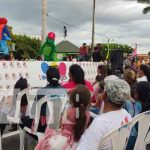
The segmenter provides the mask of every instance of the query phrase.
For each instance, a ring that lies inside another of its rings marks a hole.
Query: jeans
[[[100,109],[99,107],[92,107],[88,110],[94,113],[95,114],[99,115]]]

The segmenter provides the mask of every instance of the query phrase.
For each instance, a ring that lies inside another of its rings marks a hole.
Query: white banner
[[[83,69],[85,73],[85,76],[86,80],[93,82],[95,81],[95,78],[97,74],[97,68],[99,64],[100,63],[88,62],[51,62],[33,61],[0,61],[0,88],[13,88],[13,87],[16,82],[21,76],[27,79],[30,87],[42,87],[46,85],[47,83],[46,77],[46,73],[45,71],[47,67],[54,63],[58,65],[61,77],[60,82],[64,82],[68,81],[68,75],[69,67],[73,64],[79,64]]]

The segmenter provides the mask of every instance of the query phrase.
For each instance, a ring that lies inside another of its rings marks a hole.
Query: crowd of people
[[[103,53],[101,44],[99,42],[94,48],[94,50],[90,55],[89,48],[86,43],[82,43],[84,44],[80,47],[79,52],[79,56],[78,60],[81,61],[89,61],[90,59],[91,58],[92,58],[94,62],[98,62],[103,61],[105,60],[104,55]]]
[[[85,79],[85,74],[83,69],[77,64],[73,64],[69,69],[69,82],[62,84],[59,82],[60,76],[57,66],[50,66],[47,70],[46,76],[48,84],[38,90],[36,98],[31,110],[32,117],[30,116],[26,116],[27,97],[24,95],[21,100],[21,107],[26,109],[22,109],[21,122],[20,126],[23,130],[24,127],[33,128],[34,123],[35,109],[36,104],[40,99],[46,95],[50,95],[53,97],[60,96],[60,89],[62,94],[68,96],[69,98],[66,109],[62,114],[60,124],[60,130],[58,131],[49,132],[48,128],[46,120],[46,103],[42,105],[39,124],[38,128],[38,132],[46,133],[44,137],[36,146],[35,150],[43,150],[66,149],[89,150],[97,150],[99,146],[100,146],[100,149],[107,150],[111,150],[113,145],[109,142],[101,146],[99,144],[105,135],[124,124],[130,121],[134,117],[139,114],[145,111],[150,110],[150,66],[142,64],[134,66],[131,59],[125,62],[124,73],[122,78],[111,74],[111,71],[104,65],[99,65],[97,69],[97,75],[95,75],[95,82],[91,83]],[[133,127],[134,128],[131,132],[130,136],[126,150],[132,150],[135,144],[138,132],[137,128]],[[16,83],[14,88],[18,88],[21,90],[27,88],[27,80],[21,77]],[[16,130],[16,125],[13,125],[11,130]],[[64,112],[65,112],[67,118],[68,119],[64,119]],[[55,88],[55,93],[50,92]],[[15,107],[15,99],[13,99],[13,103]],[[30,135],[36,139],[38,137]],[[58,135],[62,137],[61,138],[57,138]],[[13,93],[16,95],[19,93]],[[97,118],[93,117],[93,113],[95,117]]]

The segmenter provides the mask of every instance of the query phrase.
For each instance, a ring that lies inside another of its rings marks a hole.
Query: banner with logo
[[[54,63],[58,65],[59,70],[61,77],[60,82],[67,82],[69,78],[68,79],[68,74],[69,68],[71,65],[76,63],[82,67],[85,73],[85,79],[89,81],[94,82],[97,74],[97,68],[99,64],[100,63],[90,62],[52,62],[34,61],[0,61],[0,88],[13,88],[17,80],[21,77],[23,77],[27,79],[30,87],[42,87],[46,85],[47,83],[46,77],[46,73],[47,67],[54,64]]]

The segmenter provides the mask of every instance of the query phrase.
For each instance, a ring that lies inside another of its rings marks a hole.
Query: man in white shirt
[[[100,141],[104,136],[112,131],[117,128],[131,120],[131,116],[130,115],[126,110],[122,109],[122,105],[130,98],[130,87],[127,82],[117,78],[112,80],[113,79],[108,78],[108,80],[105,80],[105,92],[103,93],[104,99],[104,107],[103,114],[99,116],[95,119],[94,120],[90,126],[85,132],[82,136],[78,146],[77,150],[98,150],[98,148],[102,150],[112,150],[112,146],[111,142],[108,142],[103,145],[100,145],[100,148],[99,145]]]

